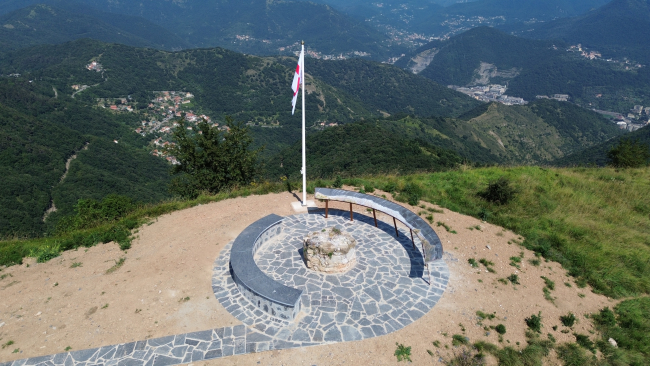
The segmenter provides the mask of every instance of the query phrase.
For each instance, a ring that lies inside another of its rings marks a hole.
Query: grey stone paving
[[[0,363],[0,366],[167,366],[248,353],[366,339],[392,332],[404,327],[426,314],[439,300],[448,282],[449,273],[445,261],[439,260],[429,264],[432,282],[430,287],[421,276],[427,277],[420,252],[412,248],[410,233],[401,230],[399,238],[395,238],[393,226],[381,222],[375,229],[372,218],[355,213],[355,222],[349,222],[349,212],[330,210],[330,218],[326,220],[321,212],[291,216],[283,220],[284,234],[260,248],[256,257],[257,264],[270,277],[289,286],[304,289],[301,314],[293,322],[276,319],[258,309],[240,294],[229,272],[229,254],[232,243],[228,244],[215,261],[213,276],[213,289],[217,298],[228,311],[245,324],[178,335]],[[358,241],[357,252],[358,264],[346,274],[324,275],[306,269],[301,259],[302,238],[309,232],[336,225],[352,234]]]
[[[229,312],[248,326],[272,338],[271,345],[281,344],[296,347],[333,342],[359,340],[387,334],[402,328],[423,316],[437,303],[447,285],[449,273],[444,260],[438,260],[429,264],[432,284],[426,283],[427,274],[420,251],[413,248],[409,231],[401,230],[399,238],[395,238],[393,226],[379,221],[379,227],[375,229],[373,218],[355,213],[353,222],[349,220],[349,211],[330,210],[329,218],[325,219],[322,211],[286,217],[281,224],[283,234],[266,243],[258,250],[255,259],[260,269],[271,278],[287,286],[303,290],[301,312],[295,321],[285,321],[273,317],[259,310],[238,292],[230,276],[227,256],[229,245],[215,263],[213,286],[217,298]],[[312,271],[306,268],[302,260],[302,240],[308,233],[335,225],[351,234],[357,241],[357,265],[345,274],[327,275]],[[420,244],[416,238],[415,244],[418,249]]]

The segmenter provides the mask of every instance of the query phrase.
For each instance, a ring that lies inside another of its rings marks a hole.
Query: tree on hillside
[[[608,151],[607,157],[612,166],[620,168],[633,168],[645,166],[648,164],[648,159],[650,159],[650,150],[647,144],[642,143],[637,140],[621,139],[618,144]]]
[[[227,131],[222,131],[216,127],[212,127],[204,120],[190,130],[186,128],[185,120],[181,120],[172,133],[176,144],[167,151],[176,157],[180,164],[173,167],[172,174],[176,175],[169,187],[172,192],[183,197],[194,198],[201,192],[208,192],[213,194],[227,188],[249,184],[258,173],[257,158],[262,148],[255,150],[249,150],[252,140],[248,129],[240,122],[234,122],[231,117],[226,117]]]

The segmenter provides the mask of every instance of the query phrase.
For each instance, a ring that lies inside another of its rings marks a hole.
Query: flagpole
[[[305,100],[304,63],[304,56],[303,57],[303,65],[301,65],[300,71],[301,75],[300,79],[302,84],[301,86],[302,92],[302,162],[303,184],[303,189],[302,206],[307,206],[306,189],[307,182],[306,167],[306,149],[305,126]],[[304,55],[304,45],[304,41],[302,41],[302,55]]]

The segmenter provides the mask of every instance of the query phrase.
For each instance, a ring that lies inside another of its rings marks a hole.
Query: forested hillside
[[[436,147],[420,141],[398,136],[372,122],[360,122],[332,128],[310,136],[307,140],[307,153],[308,178],[332,178],[338,175],[345,177],[373,174],[407,174],[417,172],[428,172],[444,170],[455,167],[464,160],[454,151]],[[267,173],[274,178],[286,176],[292,179],[298,179],[301,165],[301,143],[298,142],[272,158],[267,165]]]
[[[67,98],[55,98],[51,87],[20,79],[0,79],[0,163],[6,170],[0,178],[0,237],[43,235],[49,224],[53,225],[61,213],[70,213],[78,198],[99,197],[118,192],[132,198],[136,201],[153,202],[168,197],[166,186],[168,180],[167,165],[163,160],[155,158],[139,148],[145,145],[146,141],[132,132],[133,119],[118,117]],[[53,198],[60,212],[56,213],[45,222],[44,216]],[[64,182],[60,182],[65,170],[66,161],[76,153],[79,157],[72,162],[70,171]],[[88,143],[88,150],[81,150]]]
[[[112,13],[101,20],[121,28],[126,25],[113,23],[123,16],[140,17],[157,25],[192,47],[224,47],[241,52],[260,55],[292,54],[300,48],[299,41],[306,40],[308,49],[327,55],[358,55],[380,60],[386,59],[390,53],[401,52],[400,48],[388,51],[388,37],[361,21],[349,17],[328,6],[304,1],[274,1],[256,0],[245,2],[230,0],[216,2],[207,0],[181,1],[169,1],[147,0],[137,2],[100,0],[38,0],[38,3],[46,3],[75,13],[88,15],[93,12]],[[2,0],[0,4],[0,12],[6,12],[37,3],[31,0]],[[133,32],[141,37],[143,32]],[[130,28],[122,28],[130,32]]]
[[[500,83],[508,86],[507,94],[531,101],[538,95],[568,94],[573,102],[586,107],[622,112],[626,112],[636,104],[650,105],[650,70],[646,67],[626,67],[622,64],[609,62],[602,60],[589,60],[576,53],[567,52],[567,45],[560,41],[534,40],[513,36],[492,28],[478,27],[443,42],[436,41],[403,58],[397,65],[410,69],[413,65],[413,60],[419,55],[433,53],[433,59],[419,74],[444,85],[472,85],[490,83]],[[484,71],[488,69],[495,69],[494,75]]]
[[[148,21],[143,18],[107,13],[68,3],[60,3],[61,7],[39,4],[16,10],[0,17],[0,46],[5,50],[18,49],[40,44],[56,44],[82,38],[91,38],[105,42],[118,43],[138,47],[150,47],[169,50],[187,48],[188,44],[177,36],[161,27]]]
[[[557,39],[575,44],[579,43],[586,47],[600,51],[604,57],[620,58],[627,57],[639,62],[646,64],[650,62],[650,52],[647,46],[650,42],[650,0],[614,0],[604,6],[582,16],[555,20],[547,23],[541,23],[537,25],[522,25],[515,28],[516,34],[526,37],[542,39]]]

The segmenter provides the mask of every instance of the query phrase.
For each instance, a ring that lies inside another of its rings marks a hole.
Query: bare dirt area
[[[113,243],[67,252],[47,263],[38,264],[28,259],[24,265],[5,268],[0,275],[6,275],[0,282],[0,344],[14,343],[0,351],[0,362],[62,352],[68,347],[75,350],[240,324],[214,297],[211,287],[212,265],[222,248],[251,223],[271,213],[284,216],[294,214],[290,204],[298,199],[293,194],[284,193],[233,199],[199,206],[163,216],[140,228],[130,250],[123,252]],[[447,290],[436,306],[426,315],[412,324],[394,333],[362,341],[244,355],[202,362],[207,365],[337,365],[342,364],[371,365],[398,364],[395,356],[396,342],[412,347],[412,359],[415,364],[434,364],[453,353],[452,336],[456,334],[468,337],[471,342],[482,340],[517,348],[525,346],[525,318],[541,312],[544,334],[551,333],[559,342],[574,341],[573,332],[588,334],[590,323],[583,315],[616,304],[613,300],[591,293],[590,288],[579,289],[558,263],[540,261],[538,267],[530,263],[535,255],[513,241],[522,240],[510,231],[443,209],[444,213],[433,213],[433,226],[443,243],[451,276]],[[558,318],[571,312],[576,315],[577,323],[568,333]],[[492,261],[493,274],[481,263],[476,269],[468,263],[469,258]],[[500,344],[496,331],[483,327],[502,323],[507,329]],[[546,300],[542,289],[547,285],[541,275],[555,283]],[[475,311],[496,315],[494,319],[480,321]],[[513,274],[518,276],[519,285],[503,280]],[[331,202],[330,208],[349,209],[349,205]],[[521,257],[523,252],[518,269],[511,265],[511,257]],[[355,212],[367,213],[365,208],[355,206]],[[377,218],[390,223],[390,218],[379,214]],[[409,207],[416,213],[424,210],[419,207]],[[444,223],[455,235],[436,222]]]

